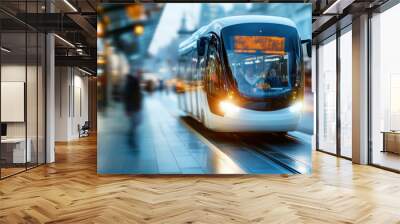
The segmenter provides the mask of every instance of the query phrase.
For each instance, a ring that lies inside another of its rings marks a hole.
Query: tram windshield
[[[256,24],[240,24],[227,27],[222,30],[222,38],[228,59],[228,63],[237,87],[240,93],[247,97],[260,98],[278,96],[289,92],[300,84],[300,59],[301,55],[300,50],[300,44],[298,34],[296,28],[278,24],[258,23]]]

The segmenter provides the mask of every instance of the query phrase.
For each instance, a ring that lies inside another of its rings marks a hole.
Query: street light
[[[135,35],[139,36],[143,34],[144,32],[144,26],[142,25],[137,25],[134,27],[134,31]]]
[[[98,22],[97,25],[97,36],[99,37],[103,37],[104,35],[104,26],[102,22]]]
[[[142,5],[136,4],[131,4],[126,7],[126,13],[128,17],[134,20],[137,20],[143,17],[144,15],[144,7]]]

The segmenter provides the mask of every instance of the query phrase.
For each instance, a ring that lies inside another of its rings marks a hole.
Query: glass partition
[[[2,178],[26,170],[26,163],[31,161],[30,141],[27,141],[26,93],[27,89],[27,37],[25,29],[21,26],[14,30],[10,30],[3,25],[1,31],[1,104],[0,108],[1,112],[2,133],[1,146],[1,157],[2,163],[1,172]],[[2,18],[7,18],[3,13]]]
[[[317,99],[318,101],[317,105],[318,115],[318,134],[317,144],[318,149],[327,152],[336,154],[336,135],[337,131],[336,122],[336,78],[337,74],[336,67],[336,36],[333,36],[326,41],[320,44],[318,48],[318,75],[317,79],[318,85],[318,95]]]
[[[371,56],[372,61],[371,84],[371,109],[370,113],[371,125],[371,137],[372,143],[371,160],[372,164],[400,171],[400,105],[399,101],[400,89],[400,66],[398,58],[398,52],[400,52],[400,46],[398,41],[400,38],[400,33],[392,27],[397,27],[400,16],[400,3],[384,12],[374,15],[371,20],[372,37]]]
[[[45,163],[46,156],[45,153],[45,112],[45,101],[46,97],[45,95],[46,91],[45,90],[46,86],[45,81],[46,81],[45,76],[45,62],[46,56],[45,47],[46,41],[44,33],[38,33],[38,40],[37,44],[38,50],[37,75],[37,148],[37,162],[39,165]]]
[[[1,49],[0,66],[1,95],[0,99],[1,103],[0,108],[1,116],[0,173],[0,178],[6,177],[36,166],[45,162],[45,77],[44,73],[45,55],[45,35],[22,21],[26,19],[26,12],[31,13],[38,13],[43,11],[44,1],[1,1],[0,4],[1,9],[11,13],[4,13],[4,11],[0,11],[0,45]]]
[[[349,158],[353,157],[352,156],[352,33],[351,26],[342,31],[340,38],[340,155]]]

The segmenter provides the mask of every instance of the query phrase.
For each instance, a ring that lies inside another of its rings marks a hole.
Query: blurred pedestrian
[[[126,80],[124,92],[124,97],[125,111],[130,121],[130,129],[128,134],[129,136],[128,141],[131,146],[135,146],[136,142],[136,133],[139,123],[140,125],[141,120],[142,98],[142,94],[140,88],[140,73],[138,72],[135,76],[131,74],[127,75]]]

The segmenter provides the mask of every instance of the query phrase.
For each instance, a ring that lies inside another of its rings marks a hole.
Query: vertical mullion
[[[371,42],[372,37],[371,22],[372,16],[372,12],[368,10],[367,31],[367,44],[368,48],[367,57],[367,67],[368,65],[367,74],[367,85],[368,90],[367,101],[367,109],[368,109],[367,113],[367,117],[368,121],[367,128],[368,137],[367,138],[368,144],[367,149],[368,147],[368,164],[373,164],[373,160],[372,135],[372,95],[371,97],[372,91],[372,82],[371,84],[372,78],[372,73],[371,75],[372,67],[371,61],[372,51],[372,40]]]
[[[341,109],[340,105],[341,101],[340,93],[341,73],[341,67],[340,60],[341,62],[340,53],[340,39],[341,33],[339,29],[340,28],[337,28],[336,37],[336,152],[337,156],[341,156]]]
[[[47,117],[47,91],[48,93],[47,86],[48,75],[47,68],[47,53],[48,35],[49,35],[47,31],[44,31],[44,56],[42,57],[42,61],[44,58],[44,68],[41,70],[44,71],[44,119],[44,137],[43,135],[44,141],[44,163],[47,163],[47,150],[48,152],[47,145],[48,145],[47,138],[47,124],[48,126]],[[45,8],[45,13],[49,12],[48,11],[48,7],[49,5],[48,0],[44,0]],[[43,73],[42,73],[42,77],[43,77]]]
[[[71,90],[70,76],[71,76],[69,71],[67,66],[68,80],[67,79],[68,83],[68,118],[70,118],[71,114],[70,103],[71,105],[70,100],[71,102],[70,97],[71,92],[70,88]]]
[[[67,66],[68,77],[69,77],[68,80],[68,118],[72,117],[71,116],[71,87],[72,83],[71,81],[72,73],[71,75],[72,71],[70,69],[69,71]]]
[[[44,82],[44,101],[43,99],[44,105],[44,118],[42,117],[44,120],[44,133],[43,137],[44,141],[44,163],[47,163],[47,150],[48,152],[47,145],[48,145],[47,138],[47,124],[48,126],[47,117],[47,78],[48,80],[47,74],[48,76],[47,69],[47,46],[48,40],[47,42],[48,34],[46,31],[44,34],[44,54],[42,58],[44,59],[44,66],[42,70],[44,72],[42,75],[44,74],[44,78],[43,78],[42,82]],[[46,5],[45,11],[47,11],[47,2]]]
[[[2,65],[2,53],[0,49],[0,124],[2,124],[1,119],[1,109],[2,111],[1,104],[1,85],[2,75],[1,71]],[[2,172],[1,174],[2,168],[2,160],[1,158],[2,147],[1,145],[3,144],[0,144],[0,179],[2,179]],[[0,22],[0,47],[2,47],[2,22]],[[1,137],[1,133],[0,135]]]
[[[316,137],[316,148],[318,151],[319,147],[319,61],[318,63],[319,57],[319,44],[317,44],[316,47],[316,62],[316,74],[315,72],[316,78],[315,76],[316,84],[316,106],[315,110],[316,116],[316,125],[315,123],[316,131],[315,129]]]
[[[28,70],[28,46],[28,27],[26,23],[25,24],[25,87],[25,91],[24,95],[25,95],[24,105],[25,109],[24,107],[25,128],[25,170],[27,170],[27,152],[28,146],[27,137],[28,127],[27,129],[28,124],[27,113],[27,92],[28,84],[27,86],[28,78],[28,74],[27,76]],[[25,2],[25,21],[27,21],[27,0]]]
[[[36,33],[36,55],[37,59],[36,64],[36,166],[40,165],[39,164],[39,83],[39,69],[38,71],[39,65],[39,30],[37,30]],[[37,17],[39,12],[39,6],[38,8],[39,2],[39,0],[37,0],[36,3],[36,9]]]
[[[61,119],[62,115],[62,78],[65,76],[62,71],[61,71],[58,76],[59,84],[58,82],[59,86],[59,91],[60,89],[59,98],[59,115]]]
[[[74,86],[75,88],[74,84],[75,86],[74,79],[74,69],[75,68],[71,67],[71,105],[70,105],[72,109],[71,114],[72,112],[72,118],[73,120],[75,116],[74,99],[75,101],[74,94]]]

